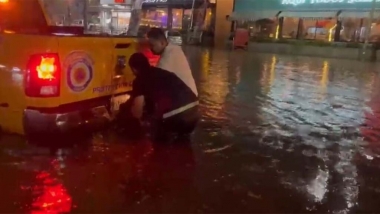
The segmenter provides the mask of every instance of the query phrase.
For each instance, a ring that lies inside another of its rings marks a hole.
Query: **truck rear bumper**
[[[112,119],[108,110],[106,106],[99,106],[87,110],[66,112],[67,113],[45,113],[37,110],[29,109],[24,110],[23,121],[24,131],[27,136],[45,135],[52,134],[59,134],[73,131],[76,132],[81,132],[87,130],[93,130],[101,128],[110,123]]]

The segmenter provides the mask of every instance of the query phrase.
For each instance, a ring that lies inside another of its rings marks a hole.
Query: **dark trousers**
[[[191,134],[195,129],[199,119],[198,106],[192,108],[171,117],[164,119],[156,121],[154,131],[156,132],[154,133],[156,140],[162,141],[173,140],[173,138],[178,138],[182,140],[183,137],[187,138],[189,134]]]
[[[120,111],[118,116],[116,120],[118,126],[122,128],[124,133],[133,138],[137,138],[141,137],[145,134],[149,135],[154,139],[158,141],[171,141],[176,138],[186,137],[194,131],[199,119],[198,106],[192,108],[173,116],[166,119],[155,118],[154,116],[148,113],[144,114],[142,123],[138,120],[132,116],[131,111],[132,103],[131,99],[120,106]]]

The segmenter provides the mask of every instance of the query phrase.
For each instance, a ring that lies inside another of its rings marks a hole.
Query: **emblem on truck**
[[[74,92],[81,92],[85,90],[86,89],[93,78],[93,61],[90,56],[86,52],[80,51],[74,51],[69,54],[66,58],[64,64],[64,71],[66,71],[67,81],[67,86]]]

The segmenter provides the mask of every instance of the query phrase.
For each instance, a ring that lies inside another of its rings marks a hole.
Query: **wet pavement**
[[[0,204],[0,212],[63,213],[84,213],[95,212],[100,213],[127,212],[200,213],[204,212],[221,213],[284,212],[347,213],[380,212],[380,72],[380,65],[341,60],[271,55],[260,55],[241,51],[229,52],[221,50],[202,49],[191,47],[186,50],[199,86],[202,116],[202,120],[192,138],[191,144],[157,146],[148,141],[138,142],[129,141],[109,131],[94,134],[91,139],[65,142],[61,147],[59,142],[50,142],[58,148],[55,152],[46,147],[27,144],[20,136],[2,136],[0,142],[0,186],[2,197]]]

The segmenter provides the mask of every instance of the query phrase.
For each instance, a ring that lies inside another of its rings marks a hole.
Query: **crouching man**
[[[127,120],[134,121],[124,115],[131,115],[135,120],[132,130],[137,132],[136,128],[136,124],[149,133],[155,140],[162,141],[172,140],[173,138],[181,138],[186,137],[193,132],[198,121],[198,98],[190,88],[180,79],[173,73],[150,65],[148,60],[142,53],[134,53],[129,60],[129,65],[133,73],[136,77],[133,83],[133,87],[130,101],[124,107],[121,118],[127,122]]]

